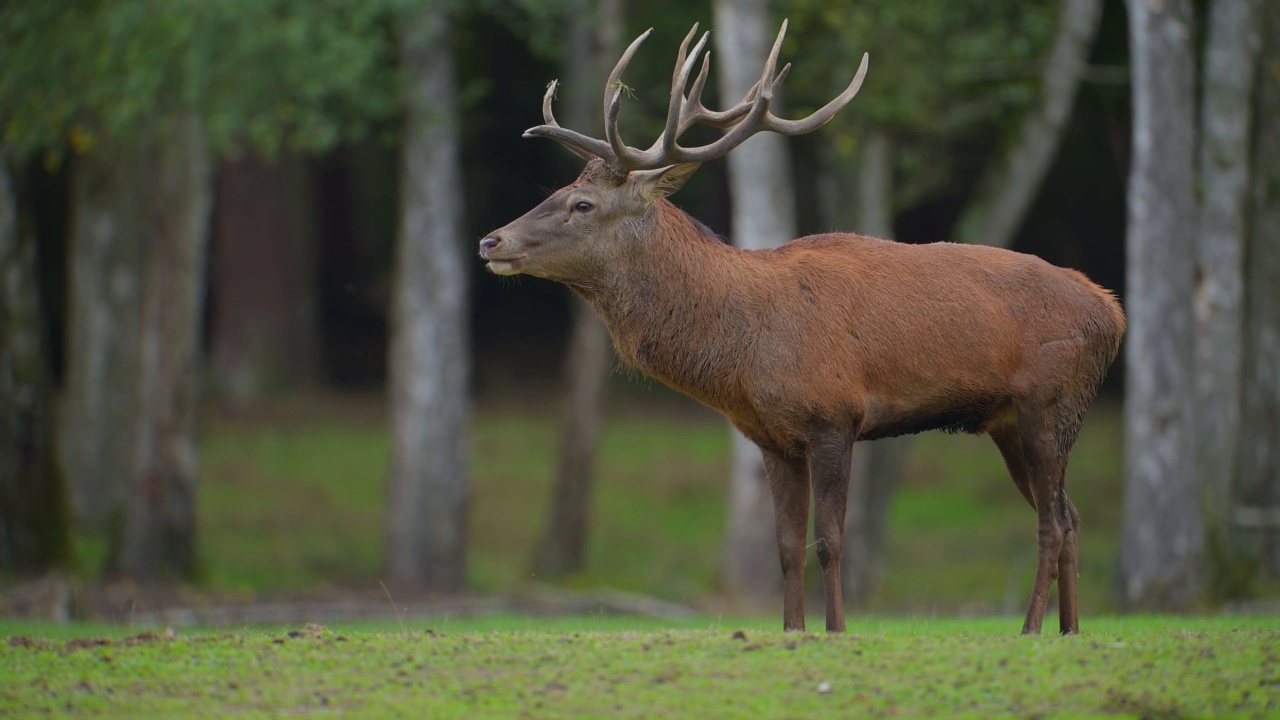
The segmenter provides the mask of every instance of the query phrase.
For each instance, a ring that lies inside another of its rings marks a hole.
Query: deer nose
[[[480,242],[480,254],[484,256],[496,249],[501,242],[501,238],[493,236],[484,238]]]

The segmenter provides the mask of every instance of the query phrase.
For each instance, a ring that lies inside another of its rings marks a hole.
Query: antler
[[[696,23],[680,46],[673,76],[670,101],[664,129],[652,146],[642,151],[627,145],[622,140],[617,126],[624,86],[619,80],[639,46],[652,32],[652,27],[631,43],[609,75],[604,94],[605,140],[598,140],[559,126],[552,113],[552,103],[557,83],[551,83],[543,100],[544,124],[525,131],[524,137],[540,136],[555,139],[583,158],[600,157],[617,170],[653,169],[680,163],[703,162],[721,157],[759,131],[769,131],[791,136],[812,132],[827,122],[856,95],[866,74],[869,58],[864,52],[860,66],[849,86],[838,96],[806,118],[795,120],[780,119],[770,112],[770,102],[790,71],[790,63],[774,73],[788,22],[784,20],[759,80],[737,105],[723,111],[710,111],[702,105],[701,97],[709,72],[710,54],[704,55],[700,70],[687,97],[685,91],[691,71],[710,34],[705,32],[689,54],[688,47],[698,29]],[[678,137],[695,124],[702,124],[729,130],[718,139],[701,147],[685,148],[678,144]]]

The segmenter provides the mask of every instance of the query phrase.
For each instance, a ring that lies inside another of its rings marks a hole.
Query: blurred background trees
[[[771,513],[753,447],[724,444],[689,471],[658,465],[651,484],[599,493],[603,455],[611,468],[649,440],[633,419],[648,412],[652,429],[712,421],[690,404],[612,371],[602,326],[559,286],[532,279],[500,282],[470,260],[475,239],[524,212],[576,173],[579,162],[555,144],[523,140],[549,80],[560,77],[559,120],[589,132],[598,127],[603,78],[625,40],[656,27],[628,71],[624,133],[657,136],[677,42],[696,20],[712,32],[716,78],[707,101],[726,105],[742,95],[782,17],[790,18],[785,114],[803,116],[840,91],[867,51],[871,68],[859,97],[821,132],[797,139],[762,136],[698,173],[676,201],[735,244],[764,247],[810,231],[849,230],[911,242],[953,240],[1009,246],[1082,271],[1124,297],[1133,325],[1125,371],[1113,369],[1097,424],[1126,392],[1125,528],[1090,556],[1117,570],[1122,604],[1176,606],[1256,594],[1280,575],[1280,368],[1277,115],[1280,34],[1273,2],[1210,0],[1199,17],[1189,5],[1063,0],[1028,2],[654,2],[355,0],[15,0],[0,7],[0,141],[5,149],[0,224],[0,569],[26,572],[76,561],[84,573],[208,581],[200,558],[223,550],[199,531],[212,512],[259,517],[267,535],[318,493],[377,522],[333,527],[328,541],[358,545],[392,584],[431,592],[494,588],[492,561],[473,562],[478,544],[499,549],[540,578],[588,585],[604,563],[640,567],[653,547],[640,543],[632,560],[600,550],[601,518],[628,496],[658,503],[640,525],[678,550],[709,557],[706,575],[634,586],[681,597],[718,587],[740,597],[768,598],[778,586]],[[985,498],[985,489],[928,484],[948,460],[923,457],[906,438],[856,448],[845,569],[848,597],[860,604],[884,595],[894,524],[927,517],[928,498]],[[321,416],[378,428],[368,461],[344,470],[335,484],[255,508],[260,470],[228,461],[230,485],[201,486],[200,451],[243,459],[266,450],[224,448],[199,429],[228,422],[316,426]],[[536,438],[559,458],[502,466]],[[522,413],[560,421],[550,430],[493,420]],[[909,507],[893,499],[906,467],[918,483]],[[292,397],[332,409],[279,418]],[[1032,546],[1030,515],[1009,542]],[[997,492],[1020,503],[996,464]],[[1100,472],[1120,496],[1120,469]],[[367,396],[386,406],[363,421]],[[342,574],[318,559],[313,574]],[[504,494],[513,507],[478,504]],[[954,499],[938,518],[961,513]]]
[[[549,515],[535,561],[535,572],[553,581],[582,571],[585,567],[591,504],[609,366],[613,352],[607,330],[590,305],[577,296],[571,302],[571,325],[563,362],[565,393],[559,448],[559,461]],[[564,27],[567,34],[567,48],[564,54],[565,93],[560,117],[565,127],[577,128],[593,137],[603,137],[603,118],[595,110],[610,71],[623,50],[622,38],[626,6],[623,0],[604,0],[594,3],[578,2],[565,5]]]
[[[1274,382],[1244,367],[1274,367],[1274,360],[1252,343],[1275,336],[1268,320],[1250,328],[1245,316],[1272,317],[1266,301],[1272,282],[1254,273],[1269,266],[1271,252],[1256,243],[1272,244],[1273,230],[1265,221],[1250,227],[1250,195],[1260,208],[1273,203],[1274,169],[1256,161],[1270,143],[1276,124],[1266,105],[1276,70],[1273,54],[1257,67],[1264,36],[1270,53],[1278,42],[1275,5],[1246,0],[1214,0],[1205,17],[1197,17],[1191,2],[1129,3],[1134,86],[1133,161],[1130,172],[1127,234],[1129,331],[1127,360],[1125,529],[1119,568],[1121,603],[1137,608],[1185,608],[1207,599],[1246,594],[1265,566],[1280,519],[1258,490],[1280,482],[1273,456],[1274,421],[1256,414],[1256,407],[1280,408]],[[1203,60],[1195,62],[1196,32],[1206,33]]]
[[[383,42],[369,22],[381,18],[344,3],[135,2],[15,3],[5,7],[5,137],[18,153],[42,155],[46,169],[69,165],[63,259],[66,267],[61,454],[76,520],[87,528],[105,530],[108,540],[106,572],[142,578],[189,578],[195,567],[195,502],[198,467],[194,422],[200,386],[207,250],[213,194],[213,153],[274,152],[286,143],[315,152],[368,127],[361,119],[390,111],[395,85],[381,80]],[[223,280],[224,291],[238,293],[234,280]]]
[[[465,541],[468,500],[467,472],[470,377],[470,350],[466,324],[468,273],[463,259],[469,255],[460,242],[464,195],[461,191],[458,96],[453,45],[453,24],[446,7],[425,3],[398,16],[399,62],[404,81],[404,129],[400,140],[399,213],[392,293],[388,389],[392,438],[387,535],[388,576],[397,586],[451,592],[461,590],[465,580]]]
[[[35,241],[31,227],[19,225],[17,194],[6,150],[0,145],[0,532],[0,572],[31,574],[69,562],[71,550],[63,479],[54,457],[52,381],[44,337],[45,322],[43,304],[37,283]]]

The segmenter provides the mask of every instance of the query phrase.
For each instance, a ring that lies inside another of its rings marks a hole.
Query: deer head
[[[648,149],[641,151],[624,143],[617,126],[624,89],[620,79],[635,52],[652,31],[648,30],[631,43],[610,74],[604,92],[605,140],[592,138],[559,126],[551,109],[557,83],[551,82],[543,99],[544,124],[528,129],[523,136],[552,138],[589,162],[579,177],[520,218],[482,239],[479,251],[493,273],[504,275],[523,273],[577,285],[597,277],[628,244],[641,242],[654,231],[654,205],[680,188],[702,162],[722,157],[757,132],[768,131],[797,136],[820,128],[853,98],[863,82],[869,60],[866,55],[848,88],[816,113],[799,120],[780,119],[770,112],[770,103],[790,70],[790,64],[775,72],[787,25],[784,21],[758,81],[735,106],[721,112],[705,109],[700,99],[708,77],[710,54],[703,55],[701,69],[686,94],[692,70],[710,35],[704,32],[690,54],[687,50],[698,29],[696,23],[679,48],[664,131]],[[727,130],[720,138],[704,146],[687,148],[678,143],[680,135],[697,123]]]

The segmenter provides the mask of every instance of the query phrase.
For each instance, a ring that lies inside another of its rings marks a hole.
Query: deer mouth
[[[524,262],[524,256],[519,256],[508,258],[487,258],[487,268],[496,275],[509,275],[518,274]]]

